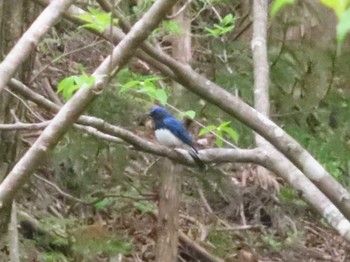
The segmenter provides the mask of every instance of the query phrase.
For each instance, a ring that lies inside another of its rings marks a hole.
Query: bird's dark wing
[[[168,117],[163,120],[164,127],[171,131],[171,133],[175,135],[177,137],[184,143],[188,145],[192,148],[189,152],[190,155],[193,159],[200,169],[204,169],[205,165],[201,160],[198,155],[198,153],[197,149],[193,146],[193,142],[192,138],[185,127],[180,121],[173,117]]]
[[[170,131],[184,143],[192,147],[193,142],[192,139],[187,130],[184,126],[180,121],[173,117],[168,117],[163,120],[163,121],[165,128],[169,129]]]

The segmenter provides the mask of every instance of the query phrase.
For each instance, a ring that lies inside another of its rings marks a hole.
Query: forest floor
[[[256,168],[251,165],[236,166],[232,169],[225,166],[222,170],[221,178],[217,180],[217,174],[205,180],[188,172],[182,178],[182,197],[180,214],[179,261],[193,262],[204,261],[250,262],[261,261],[331,261],[335,262],[350,261],[350,245],[326,224],[319,214],[314,211],[299,197],[298,193],[280,183],[277,191],[276,183],[270,184],[257,179]],[[103,196],[100,201],[84,202],[64,193],[58,186],[37,177],[32,180],[31,186],[26,188],[33,196],[29,199],[25,194],[21,197],[20,214],[22,256],[24,261],[154,261],[154,252],[157,230],[157,189],[154,177],[144,174],[136,180],[148,190],[122,192],[111,190]],[[129,178],[135,181],[135,170],[131,168]]]

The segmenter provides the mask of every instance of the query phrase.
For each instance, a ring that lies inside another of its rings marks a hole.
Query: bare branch
[[[49,121],[43,121],[45,122],[37,123],[24,123],[6,124],[0,124],[0,130],[6,130],[10,131],[17,130],[38,130],[43,129],[51,122]]]
[[[119,138],[132,145],[137,149],[146,152],[161,156],[165,156],[177,162],[188,165],[194,165],[195,163],[186,150],[180,150],[175,151],[142,138],[138,137],[134,133],[120,127],[108,123],[101,119],[95,117],[82,115],[78,118],[77,123],[80,123],[77,127],[91,134],[99,137],[105,140],[105,135],[114,137],[109,141],[116,142],[120,142],[119,140],[113,141],[114,140]],[[259,154],[259,150],[252,149],[248,150],[228,149],[210,149],[206,150],[200,150],[200,156],[203,161],[207,163],[230,162],[247,162],[263,165],[265,156]],[[40,106],[54,113],[58,112],[60,107],[44,97],[36,93],[17,80],[11,78],[10,85],[11,89],[27,99],[31,100]],[[102,132],[104,133],[99,133],[96,131]]]
[[[48,6],[33,23],[27,31],[23,35],[7,56],[5,58],[0,65],[0,92],[4,89],[8,82],[12,77],[20,65],[27,59],[31,52],[37,45],[41,39],[51,28],[51,27],[57,23],[65,11],[75,0],[53,0]]]

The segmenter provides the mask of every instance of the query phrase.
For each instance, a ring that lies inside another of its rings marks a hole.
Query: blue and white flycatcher
[[[194,143],[192,138],[182,122],[177,119],[168,112],[162,107],[156,106],[151,109],[150,116],[152,117],[155,124],[155,135],[158,142],[163,145],[174,148],[179,147],[186,145],[190,147],[189,153],[199,167],[202,169],[204,168],[204,164],[199,158],[197,149],[194,147]]]

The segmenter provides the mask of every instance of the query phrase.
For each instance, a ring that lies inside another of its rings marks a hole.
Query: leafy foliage
[[[190,110],[185,112],[184,111],[183,116],[185,116],[191,119],[194,119],[196,115],[196,112],[192,110]]]
[[[163,106],[167,103],[168,97],[166,90],[161,88],[157,87],[157,82],[161,81],[163,79],[157,76],[143,76],[132,74],[135,78],[132,80],[127,82],[122,85],[119,91],[120,94],[123,94],[128,91],[132,90],[145,95],[153,102],[156,100],[160,102]],[[127,68],[126,71],[128,71]]]
[[[198,135],[201,136],[202,136],[210,132],[214,132],[216,135],[216,143],[218,147],[222,147],[224,142],[223,139],[223,138],[225,134],[229,136],[235,143],[237,143],[239,137],[237,132],[229,126],[231,122],[232,121],[228,121],[223,123],[222,122],[219,126],[211,125],[210,125],[200,130]]]
[[[83,71],[81,75],[75,75],[64,78],[58,85],[57,90],[58,93],[62,93],[63,97],[68,100],[70,98],[71,98],[74,92],[75,91],[83,87],[89,87],[94,83],[95,79],[93,76],[88,75],[84,72]]]
[[[135,207],[140,211],[141,211],[142,214],[149,213],[150,213],[156,210],[156,209],[155,205],[151,202],[147,201],[138,201],[134,203],[134,207]]]
[[[68,260],[62,253],[54,252],[44,252],[40,254],[40,257],[43,261],[48,262],[68,262]]]
[[[79,27],[80,28],[89,28],[95,30],[99,32],[103,32],[106,28],[108,26],[112,23],[115,25],[118,23],[118,19],[112,18],[110,13],[106,13],[100,10],[101,9],[92,8],[88,8],[89,12],[79,15],[78,18],[79,18],[87,22],[87,23]]]
[[[205,27],[205,31],[209,33],[209,35],[216,37],[218,37],[226,34],[230,32],[234,29],[235,19],[233,15],[232,14],[228,14],[221,20],[219,24],[214,24],[214,27],[212,28]]]

